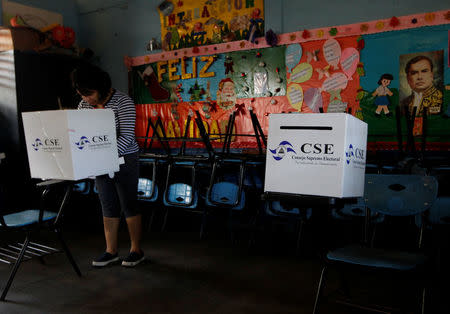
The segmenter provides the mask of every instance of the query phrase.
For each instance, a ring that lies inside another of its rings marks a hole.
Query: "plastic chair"
[[[226,211],[228,215],[228,230],[230,238],[233,242],[234,238],[234,213],[240,212],[241,213],[245,210],[246,204],[246,194],[244,187],[245,161],[240,159],[227,158],[225,159],[217,158],[213,164],[209,185],[207,189],[205,201],[206,208],[204,210],[202,224],[205,230],[208,221],[208,217],[217,211]]]
[[[140,160],[140,177],[138,181],[138,191],[137,200],[142,203],[152,205],[152,211],[148,223],[148,230],[150,230],[153,222],[156,211],[155,205],[159,204],[159,187],[157,181],[157,168],[158,160],[154,159],[144,158]]]
[[[168,215],[170,210],[175,208],[190,211],[197,211],[198,199],[198,193],[196,187],[196,161],[175,161],[171,160],[168,165],[163,201],[164,206],[165,204],[165,212],[163,224],[161,229],[164,230],[167,224]],[[200,236],[201,238],[203,230],[201,226]]]
[[[340,207],[333,207],[331,210],[331,217],[336,220],[347,224],[351,224],[350,228],[356,225],[362,226],[362,235],[363,233],[362,242],[368,245],[369,241],[369,227],[365,224],[369,224],[374,226],[370,241],[372,247],[375,235],[375,226],[381,223],[385,220],[385,215],[374,211],[370,211],[370,218],[366,219],[367,214],[365,201],[363,197],[359,197],[346,202]]]
[[[291,204],[285,203],[279,200],[267,200],[265,203],[265,216],[271,219],[277,218],[281,219],[286,223],[292,222],[295,223],[296,245],[295,249],[297,254],[299,254],[301,247],[301,240],[303,233],[304,226],[307,221],[311,219],[312,215],[312,208],[301,208],[297,206]]]
[[[417,278],[422,290],[422,295],[420,303],[422,313],[424,312],[425,306],[426,286],[423,282],[425,276],[427,258],[424,254],[407,252],[400,250],[367,247],[359,245],[352,245],[329,251],[326,256],[326,264],[322,270],[316,295],[314,307],[314,313],[318,312],[320,300],[324,289],[328,267],[332,266],[337,267],[340,271],[344,269],[352,271],[371,271],[388,272],[393,274],[410,274],[409,278]],[[388,216],[409,217],[422,213],[431,208],[437,196],[438,184],[434,177],[413,175],[374,175],[366,175],[365,196],[366,209]]]
[[[64,181],[51,180],[36,184],[39,188],[43,188],[41,199],[41,208],[37,209],[28,209],[14,212],[3,215],[0,211],[0,229],[8,231],[13,231],[24,232],[26,236],[24,242],[10,245],[5,248],[0,248],[0,261],[9,264],[15,263],[0,298],[1,301],[5,301],[6,296],[22,261],[30,259],[32,256],[38,257],[42,260],[43,256],[59,251],[50,247],[30,241],[40,230],[45,228],[55,231],[62,247],[76,273],[81,277],[81,273],[70,251],[62,237],[61,224],[61,217],[66,206],[71,192],[73,188],[69,182]],[[65,190],[57,212],[46,210],[44,206],[49,200],[49,191],[59,185],[65,185]]]

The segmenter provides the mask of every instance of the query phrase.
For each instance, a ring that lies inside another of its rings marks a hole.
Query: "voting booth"
[[[269,118],[269,125],[266,160],[265,183],[264,192],[271,192],[343,198],[348,197],[361,197],[364,193],[364,181],[366,157],[367,136],[368,128],[366,123],[348,114],[338,113],[303,114],[293,113],[289,114],[271,114]]]
[[[113,173],[119,171],[119,161],[116,137],[115,119],[113,111],[109,109],[98,109],[94,110],[54,110],[22,113],[23,122],[28,158],[32,178],[74,180],[78,180],[94,176]]]

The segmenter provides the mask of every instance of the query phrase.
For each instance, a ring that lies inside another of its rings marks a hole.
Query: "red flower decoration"
[[[52,36],[55,41],[61,44],[64,39],[65,35],[64,27],[62,26],[57,26],[52,29]]]
[[[447,11],[444,16],[446,20],[450,20],[450,11]]]
[[[390,26],[393,27],[398,27],[396,26],[400,25],[400,20],[396,17],[394,17],[396,16],[392,17],[389,23]]]
[[[357,41],[357,50],[360,51],[363,49],[364,49],[365,45],[365,42],[363,38],[362,38],[358,40]]]
[[[302,33],[302,38],[307,39],[311,37],[311,33],[307,30],[304,30]]]
[[[192,52],[195,53],[199,53],[200,50],[199,49],[196,45],[194,48],[193,46]]]

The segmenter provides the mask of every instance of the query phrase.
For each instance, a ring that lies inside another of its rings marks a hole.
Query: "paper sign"
[[[319,89],[317,88],[310,88],[304,92],[304,103],[315,113],[320,113],[319,108],[323,108],[323,101],[321,93]]]
[[[357,65],[359,62],[359,53],[356,48],[350,47],[352,48],[347,48],[342,51],[340,62],[342,69],[347,76],[349,80],[353,79],[351,78],[355,71],[356,71]]]
[[[289,72],[291,72],[294,67],[298,64],[301,58],[302,54],[302,48],[300,44],[293,44],[288,46],[287,46],[285,54],[286,64],[288,68]]]
[[[302,83],[309,80],[311,78],[313,71],[311,64],[307,63],[302,63],[298,65],[293,69],[289,79],[288,80],[289,83],[293,82],[296,83]]]
[[[348,81],[347,77],[344,73],[340,72],[339,73],[335,73],[325,80],[322,86],[322,90],[329,91],[341,89],[340,90],[346,89]]]
[[[324,44],[323,49],[323,53],[326,60],[331,66],[336,69],[340,59],[341,55],[341,48],[337,40],[333,39],[328,39]]]
[[[296,84],[293,84],[288,87],[287,91],[287,95],[289,102],[293,108],[299,111],[300,111],[303,101],[303,92],[302,87]]]

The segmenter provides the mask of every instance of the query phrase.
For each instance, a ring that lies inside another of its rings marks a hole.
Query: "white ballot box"
[[[363,196],[367,139],[367,124],[351,115],[343,113],[325,113],[321,114],[271,114],[269,118],[269,125],[266,160],[265,183],[264,192],[273,192],[342,198]]]
[[[99,175],[112,173],[119,171],[119,161],[116,138],[115,120],[113,111],[109,109],[97,109],[95,110],[54,110],[22,113],[23,122],[28,158],[32,178],[77,180]]]

